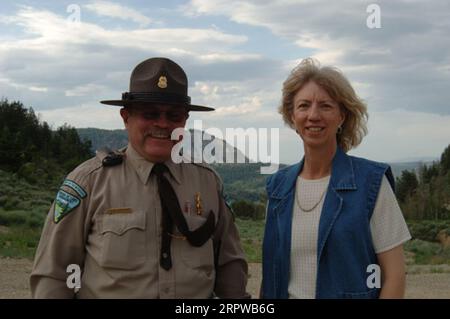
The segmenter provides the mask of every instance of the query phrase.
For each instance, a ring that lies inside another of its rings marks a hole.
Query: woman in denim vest
[[[261,297],[266,298],[402,298],[405,290],[405,265],[402,244],[411,238],[394,193],[394,179],[388,165],[348,155],[347,152],[358,145],[366,133],[367,110],[365,104],[356,94],[350,83],[340,71],[332,67],[321,67],[313,59],[304,59],[291,73],[283,85],[283,97],[279,109],[285,123],[295,130],[303,141],[304,157],[299,163],[285,168],[270,176],[267,182],[268,205],[263,247],[263,277]]]

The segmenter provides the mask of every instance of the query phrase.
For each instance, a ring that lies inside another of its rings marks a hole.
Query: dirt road
[[[443,298],[450,299],[450,265],[443,265],[441,266],[410,266],[408,269],[407,281],[406,298],[418,298],[422,299],[435,298]],[[32,262],[26,259],[18,259],[0,258],[0,298],[30,298],[29,285],[29,276],[32,266]],[[258,295],[261,277],[261,264],[249,264],[249,270],[250,276],[248,286],[248,290],[255,299]]]

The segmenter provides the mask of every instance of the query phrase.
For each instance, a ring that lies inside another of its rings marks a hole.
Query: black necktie
[[[210,238],[215,228],[215,221],[214,212],[210,212],[207,219],[204,224],[194,231],[190,231],[181,209],[175,192],[164,174],[169,169],[163,164],[159,163],[154,165],[152,172],[156,173],[159,194],[161,202],[162,212],[162,236],[161,241],[160,264],[165,270],[169,270],[172,266],[170,247],[171,243],[171,238],[173,230],[173,224],[176,225],[181,234],[183,234],[192,246],[200,247]]]

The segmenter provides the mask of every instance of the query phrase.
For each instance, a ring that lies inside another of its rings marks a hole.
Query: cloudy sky
[[[128,90],[129,76],[134,66],[149,57],[164,56],[176,60],[186,71],[189,78],[189,93],[194,103],[213,106],[218,110],[209,114],[191,113],[190,121],[202,119],[204,127],[231,128],[280,128],[280,162],[293,163],[303,155],[302,144],[295,132],[285,126],[276,110],[280,100],[282,83],[292,69],[305,57],[315,57],[324,65],[335,65],[345,73],[368,105],[369,115],[369,134],[352,154],[382,161],[399,161],[417,158],[437,158],[450,141],[450,2],[446,0],[422,1],[417,0],[377,1],[381,20],[374,20],[376,12],[370,6],[374,1],[353,0],[329,1],[306,0],[250,1],[217,0],[167,1],[74,1],[19,1],[1,1],[0,7],[0,97],[21,101],[39,113],[41,118],[55,128],[65,123],[77,127],[93,127],[114,129],[123,127],[117,107],[99,104],[99,100],[120,98],[121,93]],[[368,28],[367,21],[380,23],[381,28]]]

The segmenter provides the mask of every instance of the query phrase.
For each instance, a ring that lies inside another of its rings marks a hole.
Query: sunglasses
[[[166,120],[176,123],[181,122],[185,120],[188,114],[189,113],[184,110],[178,109],[173,110],[163,111],[157,109],[149,110],[140,110],[132,109],[132,114],[135,114],[142,118],[146,120],[157,120],[161,118],[164,113]]]

